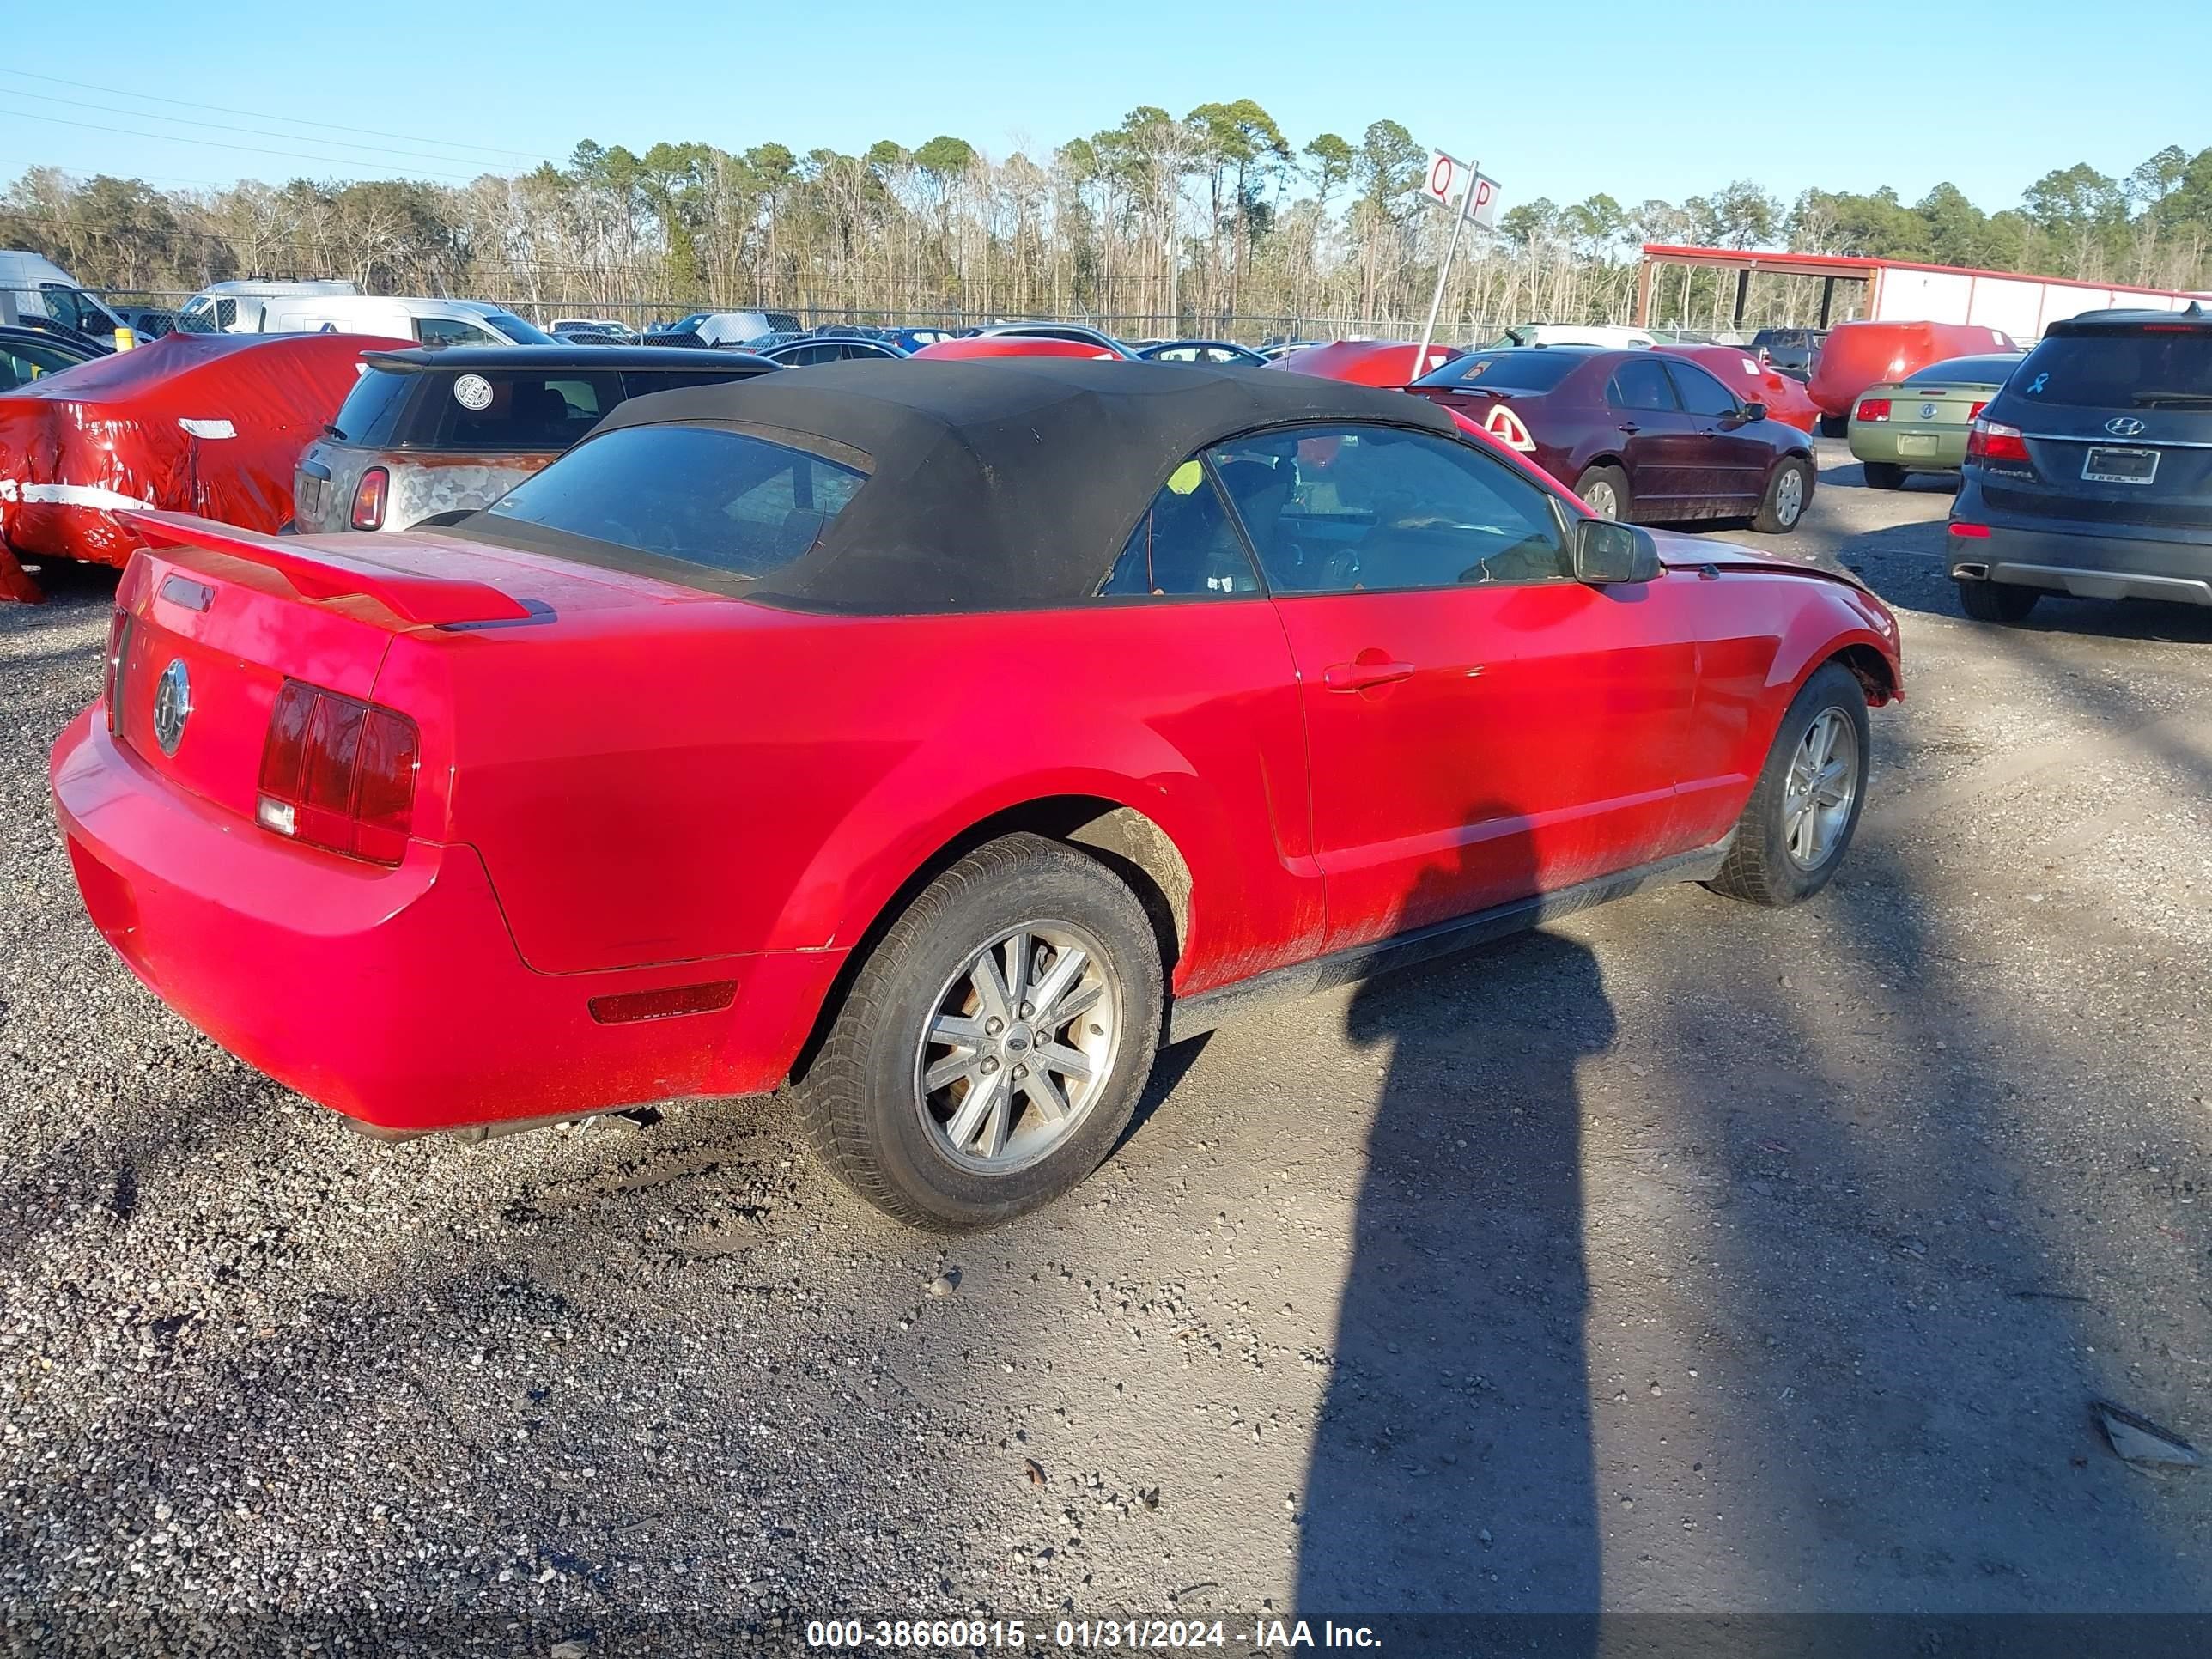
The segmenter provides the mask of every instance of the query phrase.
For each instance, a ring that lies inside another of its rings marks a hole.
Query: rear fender
[[[769,945],[769,949],[850,948],[862,940],[913,878],[980,825],[1034,802],[1065,797],[1089,797],[1135,811],[1165,835],[1189,868],[1218,867],[1204,850],[1224,844],[1229,828],[1188,761],[1155,732],[1133,726],[1106,744],[1066,745],[1093,755],[1110,754],[1119,764],[1028,769],[976,784],[972,754],[963,744],[933,744],[912,752],[860,799],[828,836],[794,886]],[[1193,893],[1188,926],[1194,927],[1200,899]]]

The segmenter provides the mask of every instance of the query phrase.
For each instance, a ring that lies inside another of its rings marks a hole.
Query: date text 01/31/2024
[[[1240,1647],[1256,1652],[1288,1652],[1304,1649],[1377,1650],[1382,1644],[1371,1627],[1328,1621],[1254,1620],[1249,1630],[1230,1628],[1224,1620],[1146,1619],[1061,1619],[1048,1623],[1013,1619],[866,1620],[848,1618],[808,1621],[805,1641],[811,1649],[905,1650],[1044,1648],[1070,1650],[1161,1650]]]

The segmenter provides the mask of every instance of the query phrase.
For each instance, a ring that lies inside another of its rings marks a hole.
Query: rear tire
[[[1788,533],[1797,528],[1812,501],[1815,478],[1810,464],[1802,457],[1789,456],[1775,467],[1770,476],[1759,506],[1752,520],[1753,530],[1764,533]]]
[[[1819,431],[1820,435],[1833,438],[1845,437],[1848,433],[1848,418],[1823,414],[1819,420]]]
[[[1576,483],[1576,492],[1598,517],[1626,523],[1632,518],[1633,503],[1626,471],[1617,466],[1600,465],[1585,469]]]
[[[1830,881],[1855,833],[1870,769],[1870,734],[1864,690],[1850,671],[1832,661],[1816,671],[1790,704],[1735,831],[1735,841],[1720,872],[1706,884],[1717,893],[1768,907],[1789,906],[1811,897]]]
[[[1869,488],[1892,491],[1900,489],[1905,482],[1906,474],[1902,467],[1895,464],[1867,460],[1863,465],[1865,483]]]
[[[1969,618],[1984,623],[2013,624],[2023,622],[2035,607],[2042,594],[2039,589],[2013,584],[1979,580],[1956,582],[1961,609]]]
[[[1164,1001],[1160,951],[1147,914],[1132,890],[1106,866],[1077,849],[1031,834],[1018,834],[984,844],[943,872],[895,920],[861,964],[817,1054],[790,1091],[804,1132],[823,1163],[858,1194],[899,1221],[934,1231],[962,1231],[991,1225],[1043,1205],[1084,1181],[1109,1153],[1129,1121],[1154,1061]]]

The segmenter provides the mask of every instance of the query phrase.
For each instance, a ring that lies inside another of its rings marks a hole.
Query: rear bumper
[[[1990,524],[1987,537],[1947,536],[1947,565],[1958,580],[1986,580],[2048,590],[2088,599],[2145,599],[2212,606],[2212,540],[2179,540],[2132,526],[2081,526],[2069,529],[2028,528]],[[1967,518],[1962,501],[1960,517]]]
[[[1964,428],[1938,430],[1906,425],[1895,428],[1887,423],[1853,422],[1849,426],[1849,447],[1856,459],[1898,465],[1909,471],[1956,471],[1963,467],[1967,437]]]
[[[134,973],[170,1007],[231,1053],[305,1096],[380,1129],[422,1131],[597,1110],[693,1095],[750,1093],[774,1086],[787,1071],[842,963],[842,952],[773,952],[580,975],[539,975],[520,961],[481,860],[471,847],[415,842],[397,870],[375,868],[279,841],[161,781],[111,741],[94,708],[70,725],[54,750],[50,781],[76,876],[91,919]],[[731,1005],[711,1012],[609,1024],[592,1018],[592,998],[711,981],[735,982]]]

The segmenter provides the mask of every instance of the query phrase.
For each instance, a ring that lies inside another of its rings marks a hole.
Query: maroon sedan
[[[1746,517],[1762,532],[1789,532],[1797,526],[1812,498],[1816,469],[1807,433],[1770,417],[1763,403],[1746,403],[1714,375],[1692,362],[1645,349],[1618,349],[1543,346],[1480,351],[1453,360],[1415,382],[1410,390],[1459,411],[1571,487],[1599,517],[1650,522]]]

